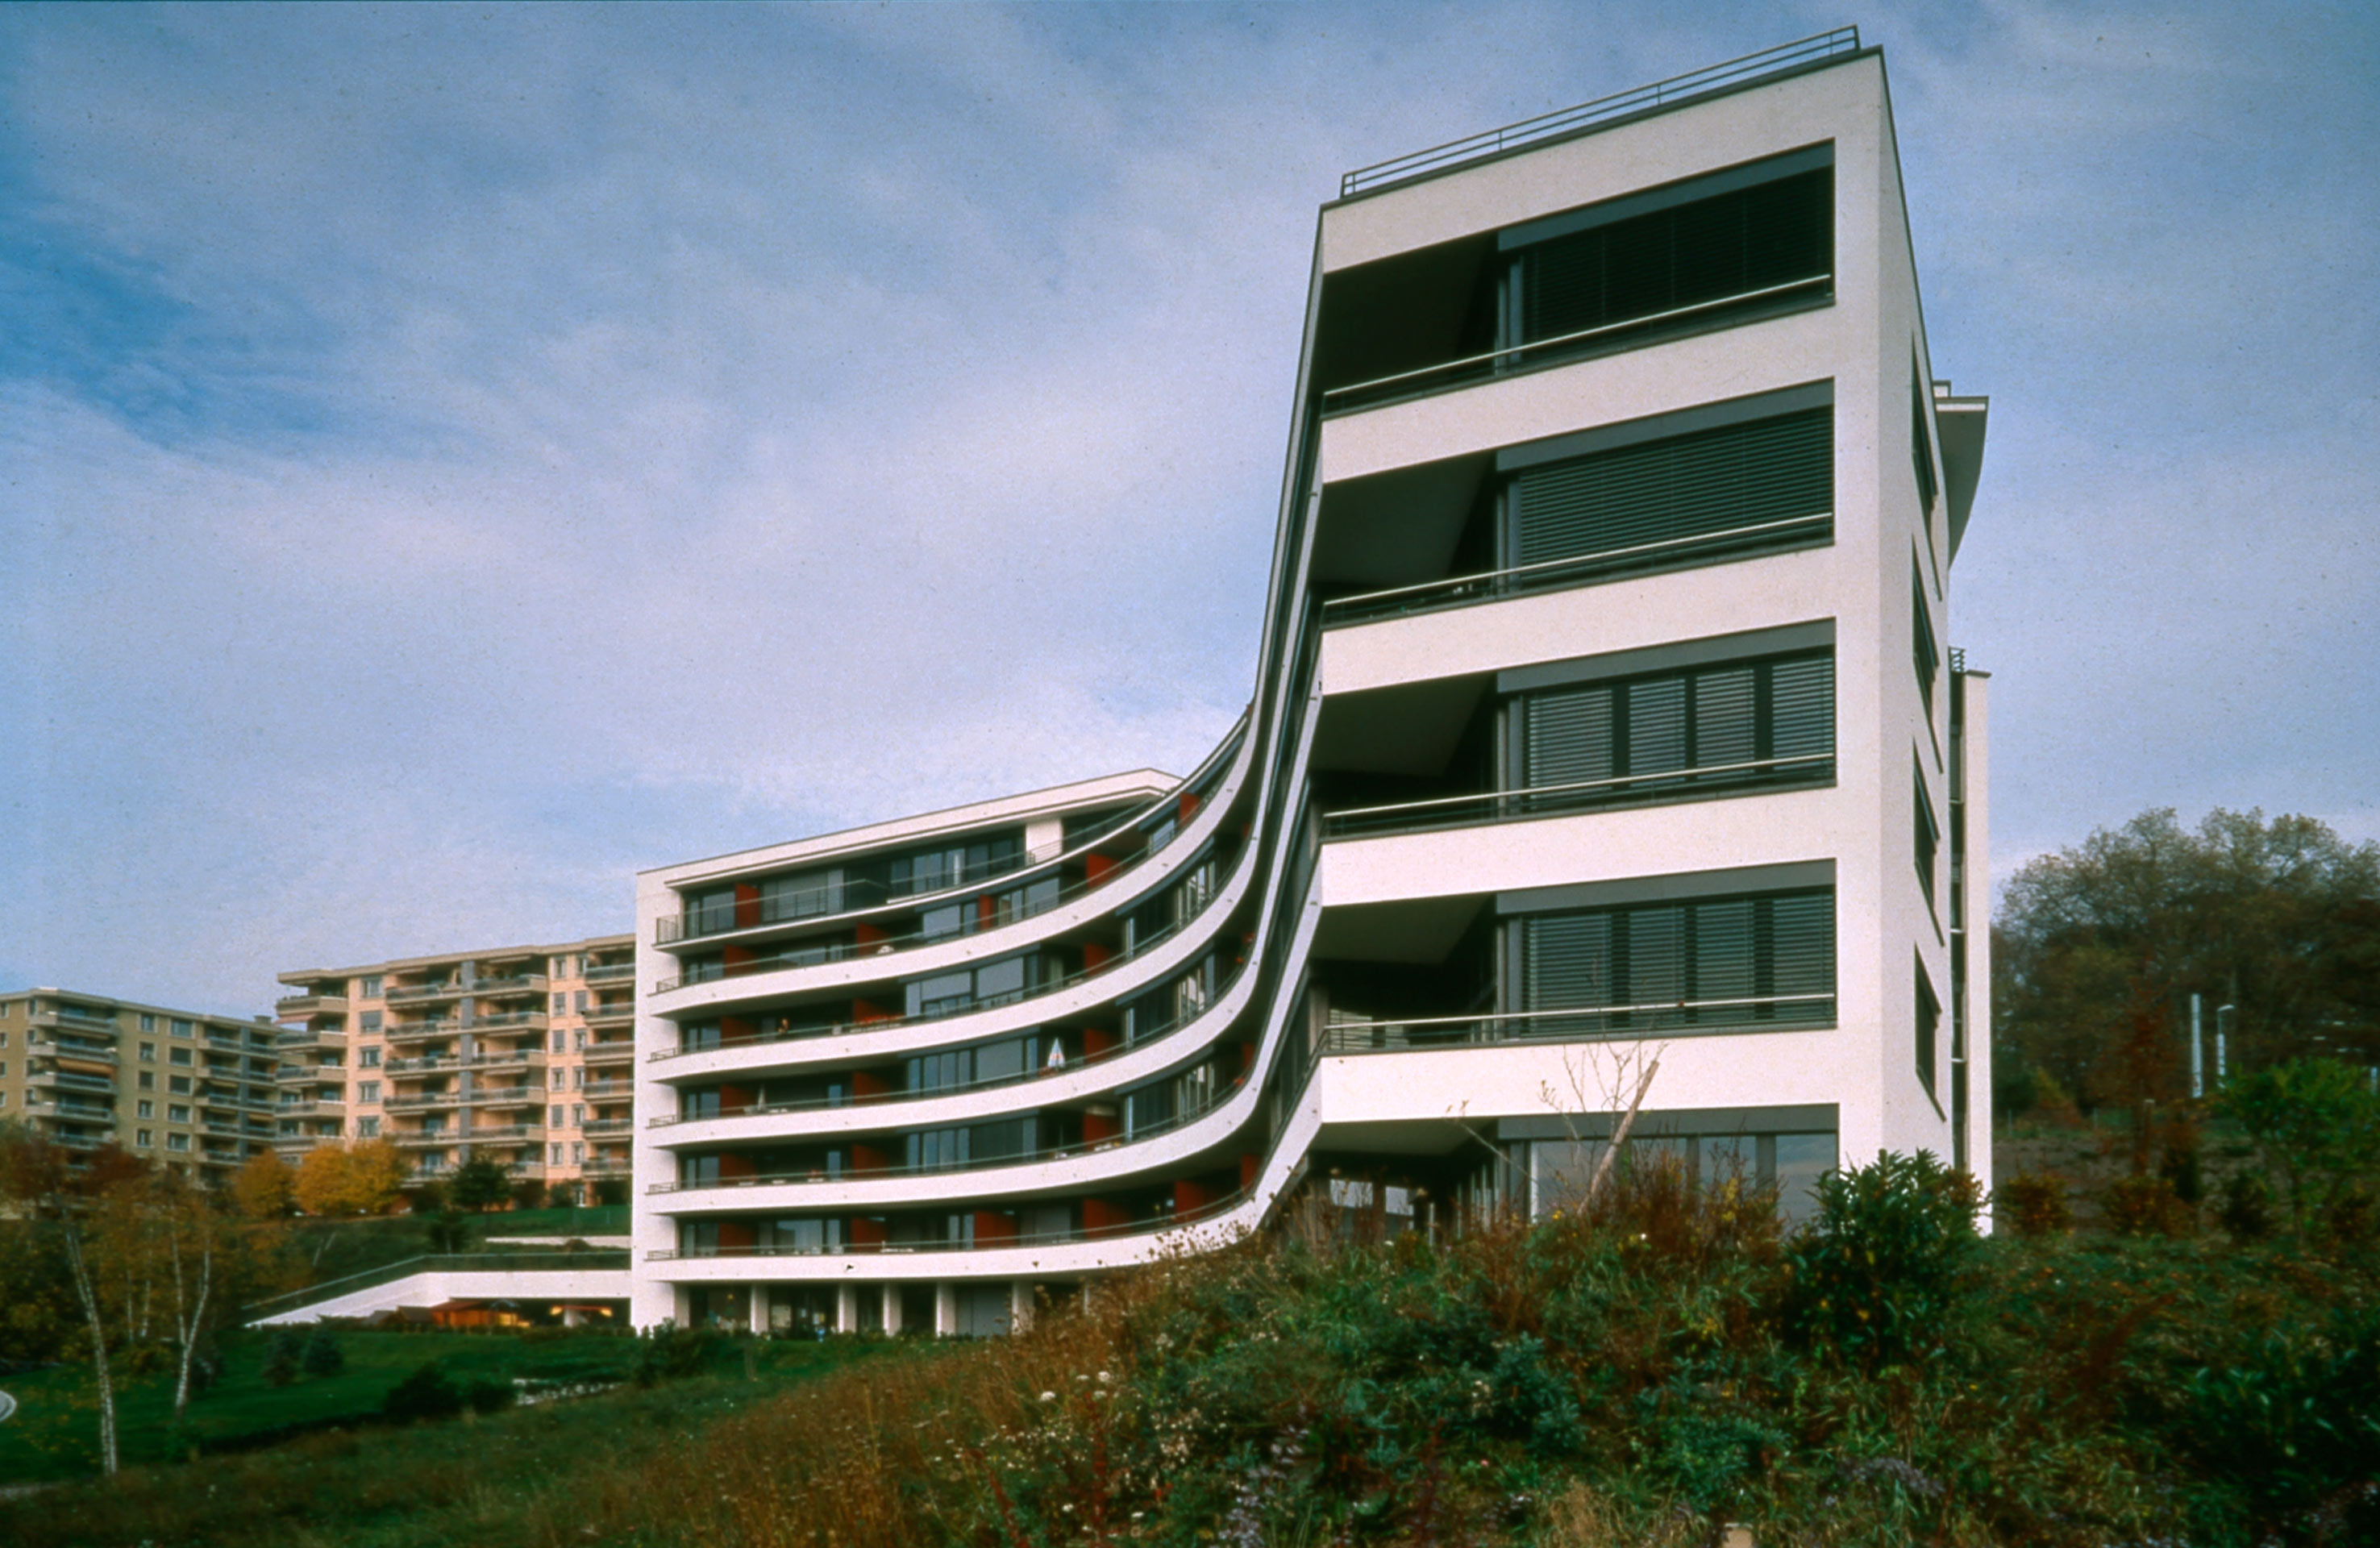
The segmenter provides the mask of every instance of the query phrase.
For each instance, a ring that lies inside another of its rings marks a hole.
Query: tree
[[[306,1153],[299,1165],[293,1190],[298,1204],[310,1213],[327,1216],[381,1214],[396,1201],[407,1168],[401,1155],[391,1141],[374,1139],[344,1148],[322,1146]]]
[[[2221,1105],[2256,1143],[2266,1170],[2282,1181],[2292,1226],[2301,1231],[2309,1216],[2325,1210],[2380,1166],[2380,1099],[2370,1089],[2363,1072],[2334,1059],[2307,1059],[2269,1067],[2237,1079],[2222,1095]]]
[[[111,1313],[120,1312],[128,1323],[133,1315],[132,1298],[114,1296],[119,1279],[98,1249],[103,1237],[113,1241],[121,1234],[99,1221],[99,1204],[113,1188],[140,1182],[146,1167],[114,1148],[95,1153],[79,1172],[67,1152],[30,1127],[11,1124],[0,1137],[0,1194],[14,1213],[51,1224],[88,1336],[99,1404],[103,1471],[112,1477],[120,1468],[109,1327]]]
[[[2040,1069],[2088,1105],[2182,1096],[2186,1067],[2180,1019],[2192,991],[2235,1006],[2230,1052],[2237,1068],[2325,1051],[2350,1052],[2363,1063],[2380,1056],[2380,991],[2372,972],[2380,954],[2380,844],[2350,845],[2315,819],[2216,810],[2193,832],[2165,808],[2022,867],[2010,880],[1994,932],[1999,1058],[2010,1068]]]
[[[511,1193],[511,1179],[503,1164],[484,1155],[476,1155],[457,1167],[451,1181],[449,1191],[454,1203],[465,1209],[482,1211],[507,1202]]]
[[[242,1215],[254,1220],[278,1220],[287,1215],[295,1206],[295,1174],[273,1151],[264,1150],[250,1157],[235,1176],[231,1187],[233,1201]]]

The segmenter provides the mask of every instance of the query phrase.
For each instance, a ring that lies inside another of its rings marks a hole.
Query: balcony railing
[[[275,1001],[275,1012],[280,1015],[300,1015],[320,1012],[346,1010],[348,999],[343,994],[308,993],[280,998]]]
[[[572,1094],[590,1101],[597,1100],[627,1099],[633,1096],[635,1082],[631,1079],[613,1079],[590,1081]]]
[[[388,1097],[383,1105],[390,1112],[423,1111],[460,1106],[463,1099],[461,1093],[450,1091],[437,1093],[394,1095]]]
[[[61,1039],[30,1039],[27,1045],[27,1054],[38,1057],[63,1058],[114,1065],[120,1062],[117,1051],[106,1045],[71,1042]]]
[[[1803,788],[1832,782],[1835,758],[1831,752],[1709,765],[1500,792],[1470,794],[1331,812],[1323,817],[1323,837],[1330,839],[1419,832],[1767,790]]]
[[[590,1135],[625,1133],[631,1131],[634,1126],[632,1118],[590,1119],[582,1126],[583,1132]]]
[[[1594,1006],[1485,1015],[1333,1022],[1315,1047],[1318,1055],[1439,1050],[1522,1042],[1604,1041],[1768,1030],[1805,1030],[1832,1025],[1836,1018],[1836,994],[1830,991],[1791,994],[1639,1002]]]
[[[1500,570],[1428,581],[1330,600],[1322,608],[1322,627],[1332,628],[1576,587],[1636,575],[1780,553],[1831,542],[1833,518],[1830,511],[1609,549]]]
[[[434,1020],[390,1022],[385,1029],[384,1035],[391,1042],[455,1035],[466,1030],[458,1019],[443,1018]]]
[[[1196,810],[1205,808],[1247,726],[1245,715],[1196,773],[1178,786],[1093,834],[1077,837],[1073,847],[1051,853],[1028,853],[1011,868],[933,891],[895,893],[873,884],[844,884],[846,897],[858,886],[873,887],[872,901],[850,904],[831,913],[795,909],[795,900],[762,898],[722,908],[694,909],[657,920],[656,944],[664,945],[779,923],[828,923],[903,902],[917,906],[972,902],[988,893],[1013,890],[1025,883],[1027,873],[1092,851],[1099,845],[1155,819],[1170,807],[1178,813],[1182,796],[1190,795]],[[1039,914],[1087,893],[1112,885],[1137,863],[1172,846],[1151,844],[1119,868],[1061,888],[1055,896],[997,922],[1003,924]],[[921,931],[884,936],[865,945],[868,954],[887,945],[928,944]],[[665,993],[688,981],[683,978],[662,981],[653,992]],[[736,923],[740,911],[752,914],[748,923]],[[953,938],[937,934],[932,941]]]
[[[1566,135],[1599,123],[1698,96],[1858,51],[1858,28],[1847,26],[1741,57],[1343,173],[1341,198],[1425,174],[1442,172],[1464,164]]]
[[[589,1158],[579,1164],[583,1176],[593,1177],[628,1175],[632,1170],[632,1162],[627,1157],[598,1156]]]
[[[1062,1232],[1026,1233],[969,1242],[949,1241],[857,1244],[847,1242],[834,1248],[763,1247],[653,1249],[645,1254],[648,1262],[721,1258],[840,1256],[917,1252],[974,1251],[1048,1246],[1151,1235],[1194,1225],[1236,1211],[1253,1196],[1254,1189],[1240,1188],[1190,1210],[1118,1225],[1070,1228]]]
[[[338,1026],[289,1030],[276,1035],[272,1042],[276,1051],[320,1045],[334,1045],[344,1048],[347,1035],[346,1030]]]
[[[582,1052],[585,1061],[590,1065],[600,1062],[607,1063],[633,1059],[636,1046],[632,1040],[622,1039],[589,1042]]]
[[[384,997],[386,1003],[393,1006],[408,1002],[457,997],[468,992],[457,981],[389,987]]]
[[[464,1099],[468,1103],[477,1105],[517,1105],[544,1103],[547,1094],[544,1088],[526,1086],[476,1089]]]
[[[113,1080],[109,1078],[68,1070],[51,1069],[28,1073],[26,1083],[30,1088],[51,1087],[62,1091],[84,1091],[112,1095],[115,1091]]]
[[[629,962],[588,965],[583,976],[584,981],[593,984],[633,980],[636,964]]]
[[[583,1014],[585,1020],[590,1025],[623,1023],[633,1019],[635,1009],[634,1001],[628,1000],[590,1006]]]
[[[549,1023],[549,1013],[543,1009],[516,1011],[476,1017],[468,1027],[461,1029],[474,1033],[523,1029],[544,1030]]]

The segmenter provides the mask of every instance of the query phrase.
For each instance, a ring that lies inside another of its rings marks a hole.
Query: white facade
[[[1984,679],[1949,668],[1947,587],[1980,469],[1985,406],[1936,382],[1925,344],[1880,54],[1851,47],[1670,105],[1381,184],[1323,208],[1259,677],[1249,717],[1186,782],[1146,772],[646,873],[638,880],[634,1319],[995,1332],[1092,1274],[1254,1228],[1303,1191],[1352,1230],[1454,1230],[1488,1202],[1550,1208],[1592,1158],[1625,1078],[1658,1055],[1638,1134],[1709,1172],[1738,1164],[1793,1196],[1824,1166],[1923,1149],[1988,1178],[1986,932],[1962,933],[1987,905]]]

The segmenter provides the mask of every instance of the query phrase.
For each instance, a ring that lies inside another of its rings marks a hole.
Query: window
[[[1913,838],[1915,869],[1924,896],[1931,908],[1936,903],[1936,876],[1940,831],[1927,789],[1923,767],[1913,768]]]
[[[1825,782],[1834,775],[1834,664],[1831,652],[1823,652],[1531,693],[1516,701],[1514,785],[1524,789],[1571,786],[1531,798],[1522,809],[1526,814],[1638,800],[1689,798],[1771,784]]]
[[[358,1082],[357,1090],[358,1100],[362,1103],[378,1103],[381,1099],[381,1083],[376,1080],[364,1080]]]
[[[573,1106],[572,1127],[584,1127],[585,1122],[586,1107],[582,1104]]]
[[[191,1077],[184,1076],[168,1076],[168,1091],[178,1094],[188,1094],[192,1090]]]
[[[840,869],[765,879],[760,884],[761,920],[766,922],[820,916],[844,910],[844,877]]]
[[[584,1090],[586,1082],[585,1079],[586,1073],[584,1067],[576,1067],[571,1072],[573,1089]]]
[[[550,1071],[550,1088],[555,1091],[564,1090],[565,1085],[565,1071],[558,1067]]]
[[[144,1091],[152,1091],[155,1089],[153,1072],[143,1071],[139,1073],[137,1078],[138,1089]]]
[[[150,1100],[139,1100],[136,1105],[136,1116],[144,1119],[154,1118],[154,1103]]]
[[[152,1014],[143,1013],[139,1016],[139,1030],[145,1033],[153,1033],[156,1030],[156,1017]]]
[[[140,1045],[140,1057],[141,1061],[154,1063],[156,1056],[156,1044],[149,1042],[144,1042]]]
[[[148,1128],[140,1128],[136,1131],[136,1143],[139,1148],[152,1148],[153,1144],[152,1131]]]
[[[551,995],[550,1013],[560,1014],[565,1011],[567,1001],[567,993],[561,991],[553,991]]]
[[[548,1164],[556,1166],[562,1163],[563,1146],[562,1142],[550,1142],[548,1146]]]
[[[167,1120],[172,1123],[186,1124],[189,1122],[191,1111],[190,1106],[180,1104],[169,1104],[167,1111]]]
[[[169,1064],[188,1067],[193,1066],[192,1050],[186,1048],[168,1048]]]
[[[551,1035],[551,1051],[558,1054],[565,1051],[565,1031],[555,1029]]]
[[[356,1127],[358,1138],[366,1139],[377,1138],[381,1135],[382,1120],[374,1116],[365,1116],[358,1119]]]
[[[1938,491],[1928,421],[1926,385],[1922,373],[1918,372],[1912,360],[1912,457],[1921,506],[1921,518],[1929,528]]]
[[[1703,900],[1626,906],[1524,917],[1519,929],[1521,1009],[1580,1013],[1541,1018],[1530,1026],[1530,1036],[1566,1038],[1709,1029],[1824,1026],[1836,1018],[1834,889],[1822,887]]]
[[[166,1147],[169,1151],[179,1152],[188,1152],[190,1148],[190,1137],[186,1133],[169,1133],[166,1139]]]
[[[1499,330],[1500,346],[1555,340],[1636,322],[1656,325],[1667,314],[1739,299],[1756,306],[1761,292],[1828,277],[1832,265],[1833,147],[1825,145],[1674,188],[1650,190],[1506,231],[1500,243],[1512,256],[1506,282],[1507,308]],[[1826,295],[1815,283],[1796,295]]]
[[[176,1018],[171,1020],[171,1035],[183,1038],[191,1037],[194,1033],[194,1026],[192,1020]]]
[[[383,1028],[383,1013],[377,1010],[360,1012],[359,1020],[359,1030],[366,1035],[378,1034]]]
[[[1937,1095],[1937,1052],[1940,1018],[1940,1007],[1921,960],[1915,969],[1915,1067],[1919,1079],[1931,1098]]]
[[[588,1009],[589,999],[589,991],[581,990],[575,992],[574,1010],[578,1014],[584,1015]]]
[[[573,1141],[570,1146],[571,1155],[571,1164],[575,1165],[583,1164],[585,1154],[585,1146],[583,1142]]]
[[[565,1119],[565,1108],[561,1105],[553,1105],[549,1108],[548,1127],[557,1128],[563,1127]]]
[[[1503,487],[1506,568],[1597,559],[1597,573],[1620,573],[1734,558],[1832,539],[1833,408],[1830,403],[1766,418],[1646,441],[1522,469]],[[1579,572],[1568,566],[1561,574],[1573,582]]]
[[[1938,648],[1927,600],[1924,577],[1912,555],[1912,662],[1929,728],[1934,718],[1934,689],[1939,667]]]
[[[583,1030],[577,1030],[572,1032],[572,1046],[575,1051],[583,1052],[587,1046],[588,1041],[588,1032]]]
[[[378,998],[382,996],[383,987],[383,978],[378,975],[362,977],[358,981],[358,996],[362,998]]]
[[[1040,984],[1058,976],[1053,965],[1037,954],[999,960],[970,970],[965,969],[910,981],[905,988],[905,1014],[912,1018],[929,1018],[963,1013],[972,1009],[1012,1003],[1025,997]]]

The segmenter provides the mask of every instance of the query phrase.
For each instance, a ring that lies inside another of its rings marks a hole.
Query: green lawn
[[[312,1282],[324,1282],[435,1250],[431,1235],[431,1217],[404,1214],[363,1220],[303,1220],[294,1223],[295,1251],[310,1269]],[[489,1237],[625,1235],[629,1229],[626,1206],[599,1206],[587,1208],[496,1212],[464,1215],[467,1237],[463,1250],[476,1250]]]
[[[477,1418],[405,1427],[334,1431],[250,1452],[128,1469],[115,1482],[71,1482],[16,1500],[0,1499],[0,1542],[18,1548],[133,1548],[139,1544],[238,1544],[242,1548],[436,1548],[445,1544],[579,1540],[589,1490],[625,1481],[644,1458],[800,1381],[861,1359],[902,1359],[930,1347],[879,1340],[759,1344],[751,1379],[732,1358],[727,1370],[641,1390],[638,1388]],[[635,1349],[629,1340],[584,1336],[568,1340],[394,1335],[356,1335],[347,1339],[351,1370],[373,1368],[378,1391],[433,1352],[457,1371],[523,1373]],[[342,1376],[273,1393],[256,1382],[252,1350],[246,1370],[206,1400],[216,1417],[283,1424],[300,1410],[331,1412]]]
[[[177,1438],[172,1430],[172,1371],[117,1382],[117,1408],[122,1458],[127,1465],[164,1461],[191,1448],[293,1425],[376,1414],[386,1391],[424,1361],[436,1359],[460,1381],[525,1377],[621,1379],[634,1360],[636,1345],[623,1335],[583,1334],[556,1337],[447,1333],[351,1333],[338,1335],[346,1367],[334,1376],[301,1378],[289,1387],[273,1388],[263,1381],[265,1335],[243,1331],[224,1342],[225,1373],[217,1385],[191,1401],[186,1431]],[[98,1469],[96,1383],[87,1364],[7,1377],[5,1386],[19,1402],[17,1417],[0,1428],[0,1484],[86,1475]]]

